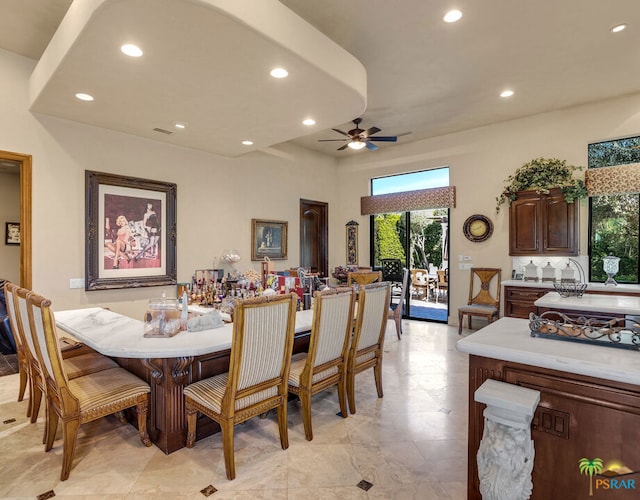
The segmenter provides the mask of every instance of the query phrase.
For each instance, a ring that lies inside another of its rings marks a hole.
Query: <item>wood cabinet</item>
[[[552,290],[548,288],[504,286],[504,316],[528,319],[531,312],[537,313],[537,307],[533,304],[536,300]]]
[[[552,255],[573,256],[578,255],[579,247],[579,208],[578,203],[567,203],[561,190],[556,188],[550,190],[549,194],[539,194],[534,191],[521,191],[510,206],[510,222],[509,226],[510,242],[510,249],[509,254],[513,256],[524,255]]]
[[[484,405],[474,401],[474,392],[488,378],[540,391],[540,402],[536,410],[531,427],[535,450],[534,466],[532,475],[533,487],[532,499],[589,498],[589,478],[580,472],[579,461],[582,457],[599,457],[605,461],[605,467],[615,460],[637,471],[640,463],[640,447],[636,445],[640,439],[640,390],[639,386],[532,366],[471,355],[469,359],[469,408],[468,499],[480,500],[476,455],[484,428]],[[636,475],[629,475],[634,481],[633,488],[605,489],[604,483],[593,483],[594,498],[637,499],[638,495]]]

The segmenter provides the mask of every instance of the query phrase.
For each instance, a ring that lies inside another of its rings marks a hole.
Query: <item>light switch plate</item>
[[[72,289],[77,289],[84,288],[85,284],[85,282],[83,278],[78,278],[74,279],[70,279],[69,283],[69,287]]]

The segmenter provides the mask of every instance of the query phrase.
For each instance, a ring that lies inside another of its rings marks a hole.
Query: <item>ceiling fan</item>
[[[397,142],[397,136],[373,136],[382,130],[377,127],[372,127],[366,130],[360,128],[359,126],[362,121],[362,118],[357,118],[353,120],[355,128],[346,132],[333,128],[333,130],[347,137],[346,139],[330,139],[320,140],[317,142],[331,142],[338,141],[347,143],[337,149],[338,151],[346,149],[348,147],[352,149],[358,150],[365,147],[369,150],[374,151],[378,149],[377,145],[373,144],[373,141],[384,142]]]

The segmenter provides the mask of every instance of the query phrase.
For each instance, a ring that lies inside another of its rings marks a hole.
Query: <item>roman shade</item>
[[[361,215],[370,215],[383,213],[402,212],[439,208],[455,208],[455,186],[443,187],[378,195],[361,197]]]
[[[585,173],[585,183],[588,192],[588,196],[594,196],[629,193],[640,193],[640,163],[629,164],[587,169]]]

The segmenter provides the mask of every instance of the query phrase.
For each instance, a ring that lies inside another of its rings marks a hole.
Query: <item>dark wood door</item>
[[[303,267],[310,267],[312,272],[321,274],[321,276],[328,276],[328,203],[300,199],[300,265]]]

